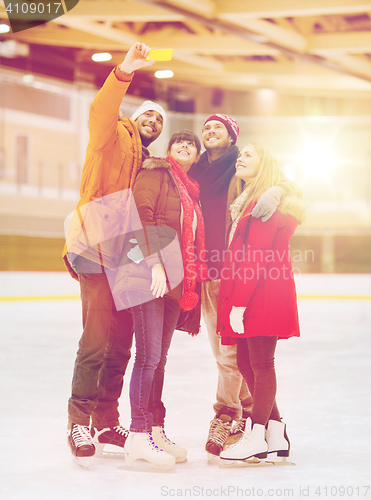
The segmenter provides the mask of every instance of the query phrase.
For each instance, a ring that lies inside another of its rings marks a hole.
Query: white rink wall
[[[79,297],[79,284],[66,272],[0,272],[0,297]],[[315,296],[354,297],[364,297],[371,298],[371,274],[297,274],[295,278],[297,286],[297,292],[299,297]]]

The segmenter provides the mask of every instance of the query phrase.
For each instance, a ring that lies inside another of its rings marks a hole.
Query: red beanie
[[[224,114],[215,114],[210,116],[209,116],[204,123],[204,125],[209,121],[213,120],[218,121],[224,124],[233,140],[234,144],[237,140],[239,133],[239,128],[237,122],[233,118],[228,116]]]

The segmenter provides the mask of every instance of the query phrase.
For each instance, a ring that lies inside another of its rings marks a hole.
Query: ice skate
[[[220,453],[221,460],[220,465],[224,466],[228,465],[228,461],[243,461],[245,464],[234,464],[238,466],[245,465],[267,465],[259,462],[267,457],[268,446],[265,440],[265,426],[260,424],[255,424],[251,427],[252,423],[250,417],[246,421],[245,431],[242,438],[234,444]]]
[[[288,461],[287,458],[290,452],[290,442],[287,435],[286,430],[286,424],[282,422],[274,420],[269,420],[265,435],[266,440],[268,445],[268,455],[270,455],[266,461],[275,465],[296,465],[293,463]]]
[[[236,420],[231,429],[228,437],[225,444],[227,445],[231,445],[238,441],[243,435],[245,428],[246,422],[246,418],[243,417],[237,420]]]
[[[72,453],[74,457],[74,461],[79,465],[86,468],[90,466],[90,457],[95,455],[95,447],[93,443],[90,433],[89,427],[80,425],[68,421],[67,440],[70,447]]]
[[[153,439],[156,445],[163,450],[168,453],[175,457],[177,463],[184,462],[187,457],[187,450],[183,448],[169,440],[164,431],[164,428],[161,426],[154,426],[152,429],[152,433]]]
[[[225,414],[217,414],[211,422],[208,438],[205,448],[210,455],[208,461],[212,460],[213,456],[219,456],[224,447],[230,432],[232,423],[232,419],[229,415]]]
[[[96,449],[96,455],[104,454],[115,455],[122,455],[124,452],[124,446],[129,433],[127,429],[119,425],[114,427],[109,428],[109,427],[99,429],[95,428],[91,428],[91,435],[93,439],[94,445]]]
[[[142,433],[130,432],[124,447],[124,452],[126,464],[131,467],[136,460],[141,459],[145,460],[153,464],[156,468],[165,470],[172,469],[175,465],[176,461],[175,457],[157,446],[154,441],[151,433]]]

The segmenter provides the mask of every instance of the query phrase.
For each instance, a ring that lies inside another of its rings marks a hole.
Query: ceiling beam
[[[80,16],[68,15],[68,14],[51,21],[80,31],[95,35],[99,32],[99,36],[103,37],[109,40],[113,40],[122,44],[125,46],[131,46],[137,41],[137,37],[130,33],[116,28],[112,28],[109,22],[104,23],[104,24],[89,20],[83,20]]]
[[[371,61],[364,57],[354,56],[350,56],[342,54],[332,54],[330,59],[340,64],[347,70],[360,74],[364,75],[371,80]]]
[[[99,20],[105,18],[117,21],[121,21],[134,22],[138,21],[149,22],[165,22],[178,21],[182,19],[180,15],[170,11],[166,12],[162,9],[160,9],[155,6],[148,5],[145,10],[141,4],[134,0],[96,0],[94,1],[80,1],[67,15],[86,18],[92,20]]]
[[[167,3],[181,7],[191,11],[197,13],[204,15],[208,17],[215,17],[215,2],[211,0],[167,0]]]
[[[193,34],[184,34],[179,32],[179,30],[171,32],[166,28],[147,35],[148,39],[154,47],[165,47],[170,45],[177,52],[219,56],[224,55],[248,56],[259,55],[278,55],[281,53],[278,50],[255,43],[248,40],[244,40],[236,36],[232,36],[221,33],[210,33],[197,35]]]
[[[199,15],[182,8],[166,3],[162,0],[138,0],[143,3],[152,5],[154,4],[159,7],[175,11],[185,17],[201,23],[210,28],[218,30],[225,33],[253,41],[257,41],[255,37],[265,35],[251,33],[251,29],[220,19],[206,19]],[[360,73],[356,70],[351,69],[350,67],[346,68],[342,65],[332,60],[326,60],[316,55],[308,53],[302,53],[294,48],[290,48],[281,44],[267,40],[260,40],[265,45],[280,50],[284,55],[307,62],[322,66],[335,71],[371,81],[371,77],[362,72]],[[360,4],[363,1],[359,0]],[[261,21],[257,19],[254,21]]]
[[[307,45],[307,39],[293,30],[289,30],[268,21],[257,19],[235,19],[234,23],[256,33],[268,38],[271,41],[279,45],[302,53],[306,51]]]
[[[308,37],[308,44],[310,52],[319,54],[324,56],[336,53],[350,53],[354,54],[361,53],[371,53],[371,32],[367,31],[352,32],[330,33],[312,35]]]
[[[321,15],[329,15],[359,13],[371,11],[371,2],[368,0],[302,0],[298,1],[292,0],[225,0],[216,0],[216,15],[225,19],[234,20],[244,18],[263,18],[312,16]]]

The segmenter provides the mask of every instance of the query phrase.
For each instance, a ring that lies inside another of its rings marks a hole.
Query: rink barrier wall
[[[39,301],[62,300],[76,300],[81,298],[78,296],[18,296],[8,297],[0,297],[0,302],[29,301]],[[298,295],[297,298],[301,300],[302,299],[306,299],[323,300],[323,299],[330,300],[371,300],[371,296],[354,296],[350,295],[346,296],[342,295]]]

